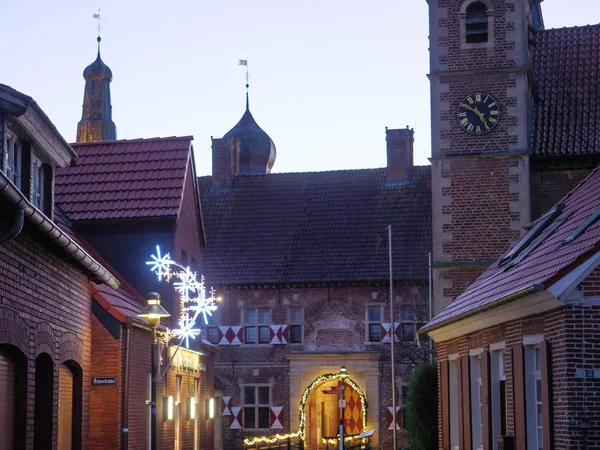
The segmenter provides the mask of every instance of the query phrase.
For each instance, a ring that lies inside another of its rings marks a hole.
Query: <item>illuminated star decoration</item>
[[[156,274],[160,282],[164,278],[168,283],[173,276],[177,281],[172,284],[180,295],[180,316],[178,322],[179,329],[168,330],[163,338],[166,344],[173,337],[178,337],[184,339],[186,348],[189,348],[189,338],[194,339],[201,333],[201,329],[196,327],[197,318],[201,313],[205,323],[208,324],[208,317],[217,309],[215,292],[212,288],[207,297],[204,276],[197,280],[197,274],[186,267],[172,260],[169,253],[161,257],[160,247],[156,246],[157,254],[151,256],[152,260],[146,262]]]

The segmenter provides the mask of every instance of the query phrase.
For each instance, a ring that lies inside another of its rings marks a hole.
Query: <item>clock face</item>
[[[464,131],[473,135],[483,135],[493,130],[498,123],[500,118],[500,110],[498,102],[491,95],[481,92],[474,92],[465,97],[459,105],[457,112],[457,119],[459,124]]]

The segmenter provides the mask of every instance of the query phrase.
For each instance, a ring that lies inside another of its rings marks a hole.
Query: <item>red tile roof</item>
[[[387,224],[393,225],[394,268],[395,280],[427,279],[427,254],[431,248],[431,205],[430,166],[414,167],[411,183],[403,185],[385,185],[386,169],[343,170],[326,172],[288,173],[237,176],[231,189],[211,189],[211,177],[200,177],[199,182],[207,242],[203,255],[203,270],[209,285],[239,285],[385,282],[389,278]]]
[[[600,153],[600,25],[545,30],[538,33],[535,40],[534,69],[534,78],[539,92],[542,98],[534,117],[533,153],[540,156]]]
[[[525,258],[513,267],[509,264],[498,265],[502,257],[486,271],[461,295],[425,326],[423,330],[438,328],[445,324],[476,313],[482,308],[491,307],[493,303],[515,293],[536,285],[540,288],[546,288],[594,254],[600,250],[600,220],[592,225],[578,238],[566,245],[561,241],[600,208],[600,168],[598,168],[560,201],[565,205],[564,211],[552,222],[556,223],[564,218],[569,218],[561,225]]]
[[[72,221],[89,220],[177,216],[182,200],[185,176],[191,157],[192,136],[110,141],[70,144],[79,156],[76,166],[57,170],[55,189],[55,200]]]

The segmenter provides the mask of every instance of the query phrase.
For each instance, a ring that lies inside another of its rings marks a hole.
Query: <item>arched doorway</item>
[[[342,413],[338,406],[339,395],[325,392],[341,388],[342,380],[337,374],[325,374],[313,381],[305,390],[302,397],[300,408],[300,432],[304,437],[307,450],[315,450],[327,447],[324,440],[337,437],[339,430],[339,421]],[[366,414],[367,408],[365,395],[361,388],[350,378],[346,377],[344,381],[344,397],[346,401],[346,406],[343,413],[345,430],[345,435],[353,435],[358,434],[366,429]]]
[[[82,372],[80,367],[75,361],[68,361],[60,365],[59,370],[58,411],[58,450],[77,450],[81,448],[82,408]]]
[[[51,356],[46,353],[42,353],[36,358],[35,365],[35,386],[34,409],[34,448],[39,449],[52,449],[53,420],[54,396],[54,364]]]
[[[5,406],[0,409],[0,448],[4,449],[21,448],[25,448],[26,422],[26,384],[27,378],[26,374],[27,366],[26,356],[18,349],[12,345],[4,344],[0,344],[0,398]]]

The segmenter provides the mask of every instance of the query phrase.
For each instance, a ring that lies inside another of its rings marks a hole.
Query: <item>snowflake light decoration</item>
[[[192,272],[189,267],[184,266],[172,260],[169,253],[162,256],[159,246],[156,246],[157,254],[151,256],[152,260],[145,262],[157,276],[159,281],[164,280],[168,282],[173,278],[178,279],[173,284],[176,290],[180,295],[180,314],[178,322],[179,329],[167,330],[162,339],[166,345],[173,337],[178,337],[185,341],[185,346],[189,349],[189,338],[194,339],[201,333],[201,329],[196,327],[196,321],[201,313],[205,323],[208,324],[208,317],[217,309],[215,292],[212,288],[207,296],[204,277],[203,275],[198,282],[196,272]]]

